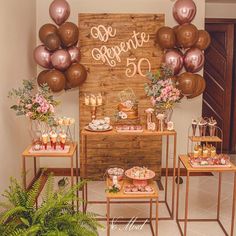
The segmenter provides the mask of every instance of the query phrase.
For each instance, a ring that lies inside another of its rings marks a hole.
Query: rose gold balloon
[[[196,14],[197,9],[195,4],[194,1],[190,0],[177,0],[174,5],[173,8],[173,15],[175,19],[180,25],[186,23],[190,23],[194,18]]]
[[[157,31],[156,36],[156,41],[159,45],[162,48],[166,49],[170,49],[174,47],[176,42],[176,37],[173,29],[165,26],[166,27],[162,27]]]
[[[47,36],[45,41],[45,45],[47,49],[53,52],[54,51],[58,50],[60,47],[61,43],[60,39],[58,35],[54,33],[55,34],[51,34]]]
[[[72,64],[73,63],[79,62],[81,58],[80,51],[78,47],[71,47],[67,49],[69,50],[68,51],[71,57]]]
[[[45,44],[45,41],[48,35],[52,34],[57,33],[57,27],[55,25],[51,24],[46,24],[42,26],[39,31],[39,37],[42,43]]]
[[[65,50],[59,50],[55,52],[54,52],[51,57],[51,59],[53,66],[57,69],[62,71],[67,69],[71,64],[71,58],[69,53]]]
[[[47,80],[48,85],[52,91],[53,92],[59,92],[63,90],[64,90],[66,81],[66,79],[63,73],[57,70],[52,70],[48,72],[47,72],[45,76],[46,78],[46,82]]]
[[[164,58],[164,63],[169,66],[172,70],[174,74],[175,75],[179,73],[183,67],[183,54],[179,51],[175,49],[171,50],[169,50],[165,53]]]
[[[45,71],[41,71],[38,76],[37,78],[37,82],[39,86],[43,86],[42,85],[47,83],[46,79],[46,75],[48,71],[49,73],[49,70],[43,70]]]
[[[184,66],[186,70],[186,71],[194,73],[199,71],[203,68],[204,62],[205,61],[203,52],[200,49],[196,48],[191,48],[185,53],[184,60]]]
[[[68,85],[68,87],[74,88],[80,86],[85,81],[87,77],[87,73],[86,68],[82,65],[78,63],[71,65],[69,69],[67,70],[65,74],[67,79]]]
[[[44,45],[41,45],[37,47],[36,48],[34,51],[34,58],[36,62],[36,63],[45,68],[52,68],[51,59],[50,60],[51,54],[46,48]]]
[[[179,26],[177,32],[177,41],[180,46],[184,48],[189,48],[191,47],[197,42],[198,38],[199,35],[198,30],[195,25],[189,24],[186,24]]]
[[[211,37],[207,31],[203,30],[199,30],[199,36],[197,41],[195,45],[193,45],[201,50],[204,50],[208,48],[211,42]]]
[[[64,46],[66,47],[70,47],[76,44],[78,40],[79,35],[79,31],[77,26],[73,23],[71,22],[67,22],[65,23],[59,27],[58,32],[59,35]]]
[[[196,97],[200,95],[204,92],[206,87],[206,83],[204,79],[201,75],[197,74],[195,74],[196,86],[195,92],[190,96],[186,97],[189,99],[195,98]]]
[[[196,86],[196,82],[195,75],[191,73],[187,72],[185,72],[178,76],[178,88],[184,96],[190,96],[195,92]]]
[[[67,1],[65,0],[54,0],[51,4],[49,10],[50,15],[53,20],[54,20],[57,25],[60,25],[64,23],[68,18],[70,14],[70,7]]]

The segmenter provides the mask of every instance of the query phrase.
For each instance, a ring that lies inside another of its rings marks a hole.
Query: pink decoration
[[[197,8],[196,10],[196,6],[193,0],[177,0],[174,5],[173,10],[173,15],[175,19],[180,25],[186,23],[190,23],[194,18],[196,14]]]

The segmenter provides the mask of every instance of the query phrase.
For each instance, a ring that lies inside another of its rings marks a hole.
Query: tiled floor
[[[189,217],[208,218],[216,218],[216,212],[217,190],[218,179],[217,174],[213,176],[191,177],[190,190],[190,198]],[[221,216],[222,222],[226,225],[226,229],[229,230],[231,219],[232,192],[233,190],[233,178],[232,174],[225,174],[223,177],[222,202],[221,209]],[[135,204],[131,205],[123,204],[112,205],[111,210],[111,214],[113,218],[124,217],[147,217],[149,214],[149,207],[143,204]],[[217,223],[196,223],[188,223],[188,236],[222,236],[224,235]],[[111,236],[147,236],[151,235],[150,229],[149,225],[144,225],[141,230],[135,230],[128,231],[124,225],[115,225],[116,229],[111,230]],[[89,200],[105,200],[105,182],[89,182]],[[180,236],[175,220],[171,221],[159,221],[159,236]],[[106,205],[89,205],[88,210],[96,213],[104,217],[106,213]],[[180,191],[180,216],[183,217],[184,207],[185,177],[184,182],[181,186]],[[165,208],[164,204],[159,204],[159,216],[167,216],[167,212]],[[106,230],[100,230],[98,235],[105,236],[106,234]],[[164,192],[160,190],[160,199],[163,198]],[[171,190],[171,180],[169,180],[169,187]],[[170,200],[171,191],[168,198]],[[234,234],[236,236],[236,230]]]

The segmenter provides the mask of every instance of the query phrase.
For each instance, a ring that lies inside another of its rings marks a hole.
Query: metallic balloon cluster
[[[79,32],[78,28],[74,23],[70,22],[65,22],[70,15],[70,6],[66,0],[54,0],[51,4],[49,10],[50,16],[58,26],[49,23],[42,26],[39,31],[39,38],[43,44],[37,47],[34,51],[34,57],[37,64],[47,69],[42,71],[38,76],[37,80],[39,85],[47,83],[53,92],[58,92],[72,88],[78,87],[86,80],[87,76],[87,72],[84,66],[79,63],[80,59],[80,51],[77,45],[79,36]]]
[[[188,98],[192,98],[196,97],[200,95],[205,91],[206,83],[204,79],[201,75],[195,74],[203,68],[205,59],[203,51],[209,47],[211,40],[211,38],[208,32],[204,30],[198,30],[196,26],[191,23],[194,18],[196,14],[197,10],[196,6],[193,0],[177,0],[173,7],[173,15],[175,19],[179,24],[172,28],[166,26],[159,29],[156,35],[156,41],[161,48],[165,49],[165,52],[163,60],[165,64],[169,66],[173,71],[174,75],[178,78],[176,78],[178,88],[181,90],[182,95]],[[183,68],[187,71],[179,75]]]

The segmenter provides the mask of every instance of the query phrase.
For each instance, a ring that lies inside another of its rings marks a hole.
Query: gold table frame
[[[77,143],[74,142],[69,144],[70,148],[68,153],[64,153],[56,152],[58,153],[52,152],[43,152],[45,153],[30,152],[32,145],[30,145],[23,151],[22,156],[22,161],[23,181],[23,185],[25,189],[27,188],[26,179],[26,158],[33,158],[34,160],[34,178],[36,178],[37,174],[37,158],[43,158],[41,157],[48,158],[65,158],[70,159],[70,163],[71,181],[71,187],[75,186],[74,185],[74,164],[73,159],[75,155],[76,159],[76,184],[78,184],[79,173],[78,164],[78,156],[79,158],[78,151],[78,147]],[[78,197],[79,195],[79,190],[77,190],[77,199],[76,201],[77,211],[79,207]]]
[[[166,205],[169,215],[169,217],[160,217],[159,220],[174,220],[175,200],[175,193],[176,163],[176,155],[177,149],[176,151],[177,141],[177,135],[176,131],[165,131],[161,132],[155,131],[154,132],[145,130],[139,133],[125,132],[118,132],[114,129],[110,131],[104,132],[93,132],[82,129],[81,132],[81,154],[80,171],[81,169],[80,175],[81,179],[87,179],[87,141],[89,136],[98,136],[98,135],[106,137],[109,136],[162,136],[160,137],[166,136],[166,158],[165,185],[164,189],[165,193],[164,200],[160,200],[159,203],[162,203]],[[172,189],[172,202],[170,207],[167,201],[168,190],[169,158],[169,139],[171,135],[174,139],[173,146],[173,166]],[[88,187],[87,182],[82,189],[83,207],[83,211],[86,212],[88,204],[106,204],[106,201],[88,201]],[[137,203],[149,203],[146,201],[140,201]],[[116,202],[116,204],[122,204],[126,202]],[[105,220],[105,218],[101,218],[98,220]]]
[[[234,236],[234,225],[235,213],[236,191],[236,166],[234,166],[231,162],[231,167],[225,167],[219,168],[215,167],[209,168],[202,167],[194,168],[190,165],[189,161],[189,157],[186,155],[180,155],[178,159],[178,172],[177,177],[178,175],[177,193],[176,214],[176,222],[178,226],[181,236],[186,236],[187,234],[187,223],[190,222],[217,222],[226,236]],[[217,212],[217,214],[216,219],[188,219],[189,196],[189,184],[190,174],[194,172],[196,173],[199,172],[219,172],[218,191]],[[225,228],[221,222],[220,219],[220,212],[221,196],[222,174],[223,173],[227,173],[231,172],[234,173],[234,183],[233,194],[232,213],[231,230],[230,234],[227,233]],[[179,182],[180,172],[180,166],[181,162],[187,172],[186,182],[185,203],[185,215],[184,219],[180,219],[178,209],[179,211],[179,190],[180,186]],[[184,232],[181,227],[180,222],[184,222]]]

